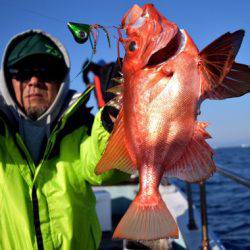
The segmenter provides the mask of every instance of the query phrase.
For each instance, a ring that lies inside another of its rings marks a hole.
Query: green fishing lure
[[[74,38],[77,43],[82,44],[86,42],[89,39],[92,47],[93,53],[94,55],[96,52],[96,48],[98,36],[98,30],[101,29],[103,30],[106,36],[108,42],[108,46],[111,47],[110,42],[110,38],[109,34],[107,30],[104,26],[97,24],[92,25],[79,23],[72,22],[68,22],[68,27]]]

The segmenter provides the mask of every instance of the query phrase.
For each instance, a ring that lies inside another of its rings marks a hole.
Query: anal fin
[[[109,170],[114,169],[118,169],[124,172],[131,173],[135,172],[136,169],[126,147],[125,140],[125,135],[123,123],[123,108],[121,108],[116,122],[112,133],[108,142],[107,146],[101,159],[98,163],[96,168],[95,171],[98,175]]]
[[[210,135],[204,130],[208,123],[201,122],[197,122],[193,137],[187,146],[184,153],[180,159],[174,164],[169,168],[166,169],[166,177],[176,177],[185,181],[192,182],[199,182],[204,180],[211,176],[216,169],[216,167],[212,158],[213,152],[210,146],[206,143],[205,139],[210,138]]]

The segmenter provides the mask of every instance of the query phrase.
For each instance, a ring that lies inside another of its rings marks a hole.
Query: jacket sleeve
[[[100,110],[95,117],[94,122],[92,128],[91,135],[86,138],[81,145],[80,149],[80,153],[81,161],[83,164],[84,177],[90,184],[94,185],[111,184],[115,184],[129,179],[130,175],[115,169],[104,173],[100,175],[95,175],[95,168],[97,164],[101,158],[102,154],[104,151],[107,144],[108,140],[110,134],[105,129],[102,124],[101,118],[101,114],[102,110]]]

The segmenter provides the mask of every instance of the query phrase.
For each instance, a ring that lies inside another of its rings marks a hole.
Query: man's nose
[[[34,86],[42,84],[41,83],[41,81],[38,76],[32,76],[29,81],[28,84],[30,85],[34,85]]]

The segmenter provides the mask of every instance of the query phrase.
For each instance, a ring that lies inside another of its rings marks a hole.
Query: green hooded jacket
[[[96,165],[99,160],[107,142],[109,135],[102,126],[99,112],[95,118],[91,131],[90,132],[87,124],[88,118],[88,112],[85,106],[86,92],[64,115],[52,132],[46,147],[44,157],[36,168],[19,134],[12,131],[6,124],[3,113],[0,118],[0,249],[38,249],[38,244],[41,240],[44,249],[98,249],[101,238],[101,231],[95,209],[95,197],[90,185],[96,185],[119,182],[128,178],[128,175],[114,170],[99,176],[95,175],[94,170]],[[38,211],[39,217],[35,218]]]

